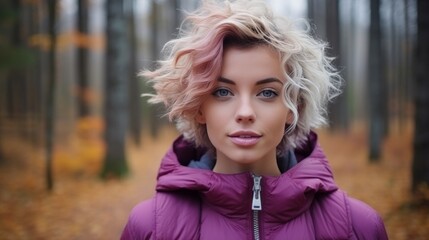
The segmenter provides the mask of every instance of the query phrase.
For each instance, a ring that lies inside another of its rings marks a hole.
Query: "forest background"
[[[136,74],[143,69],[152,68],[156,60],[162,58],[161,49],[165,42],[175,37],[185,11],[193,11],[201,2],[197,0],[1,0],[0,8],[0,239],[118,239],[132,207],[153,194],[156,174],[160,159],[178,133],[163,115],[162,106],[151,106],[139,95],[152,89]],[[293,18],[309,18],[315,36],[329,42],[328,55],[336,57],[335,61],[346,83],[341,96],[329,106],[330,127],[317,130],[334,172],[337,183],[352,196],[367,202],[379,212],[385,222],[390,239],[426,239],[429,234],[429,81],[429,0],[267,0],[276,13]]]

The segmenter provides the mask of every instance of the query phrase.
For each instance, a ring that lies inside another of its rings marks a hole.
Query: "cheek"
[[[289,122],[289,118],[290,120],[291,116],[290,112],[283,108],[280,108],[266,113],[266,116],[268,116],[266,124],[271,127],[271,129],[274,133],[276,135],[282,136],[286,130],[286,126]]]
[[[271,125],[272,131],[273,131],[277,132],[281,134],[283,134],[287,124],[286,118],[280,117],[278,117],[275,121],[271,121],[268,123],[270,127]]]
[[[216,116],[216,110],[212,103],[209,100],[201,105],[197,115],[196,118],[197,122],[201,124],[207,124],[211,122],[213,118],[213,115]]]
[[[219,107],[215,105],[206,105],[201,111],[200,117],[198,117],[201,121],[198,123],[205,124],[207,132],[211,141],[213,141],[213,137],[222,132],[223,132],[223,128],[225,128],[227,123],[226,124],[226,119],[228,119],[227,113]]]
[[[203,114],[207,123],[216,123],[220,121],[224,121],[226,119],[231,119],[232,115],[234,111],[229,104],[226,104],[210,103],[205,106]]]
[[[272,144],[275,144],[273,145],[278,146],[281,142],[285,136],[286,128],[286,118],[279,118],[283,120],[281,121],[277,121],[270,124],[271,128],[270,130],[272,138]]]

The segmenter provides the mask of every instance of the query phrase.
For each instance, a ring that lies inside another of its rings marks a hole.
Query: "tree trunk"
[[[49,69],[47,89],[46,108],[45,130],[46,142],[46,186],[49,191],[53,190],[54,185],[52,169],[53,145],[55,118],[54,106],[55,100],[56,73],[56,27],[55,29],[56,21],[56,14],[57,0],[48,0],[48,28],[50,38],[49,65]]]
[[[159,12],[158,8],[158,4],[156,0],[151,0],[151,16],[150,20],[151,26],[151,41],[150,39],[152,53],[151,51],[151,56],[153,63],[152,67],[155,67],[155,63],[159,58],[159,50],[160,48],[158,47],[159,41],[158,35],[159,27],[158,12]],[[150,133],[153,138],[155,138],[158,136],[160,125],[160,121],[158,117],[158,110],[157,106],[151,105],[149,107],[149,111],[150,117],[149,115],[150,127]]]
[[[404,57],[405,55],[404,62],[405,67],[404,74],[403,83],[404,93],[403,100],[401,105],[402,113],[402,124],[405,125],[407,120],[409,116],[407,107],[410,100],[411,81],[408,80],[412,78],[411,73],[412,71],[411,66],[412,58],[412,54],[410,46],[411,46],[410,25],[410,21],[409,10],[411,5],[409,0],[404,0],[404,7],[405,11],[404,22],[405,27],[404,40]],[[402,127],[401,132],[403,132],[404,127]]]
[[[383,102],[385,98],[385,90],[383,82],[384,82],[382,56],[381,32],[380,15],[380,0],[370,0],[371,8],[370,37],[369,43],[368,78],[368,82],[369,104],[369,140],[370,148],[369,157],[370,161],[378,161],[381,154],[381,143],[383,138],[384,116]]]
[[[34,56],[35,62],[27,72],[27,79],[29,79],[28,91],[29,97],[29,109],[31,118],[30,120],[30,124],[32,132],[31,137],[31,144],[34,146],[40,147],[42,133],[41,129],[44,128],[40,126],[44,123],[41,121],[42,115],[42,108],[43,102],[44,97],[42,93],[42,77],[40,73],[42,67],[41,58],[42,51],[38,48],[34,46],[30,46],[31,51],[33,56]],[[38,5],[29,5],[30,10],[29,23],[29,36],[39,33],[41,20],[40,21],[40,16],[39,12],[41,7],[39,3]]]
[[[89,90],[88,67],[89,62],[88,59],[88,47],[82,44],[79,44],[78,47],[77,57],[78,73],[77,72],[78,80],[77,98],[78,102],[78,117],[84,117],[89,116],[91,113],[90,103],[87,98],[87,91]],[[78,8],[77,21],[78,33],[80,37],[87,37],[89,34],[88,20],[89,16],[89,0],[78,0]]]
[[[327,36],[326,15],[326,0],[320,1],[322,0],[307,0],[308,9],[307,10],[307,14],[314,28],[314,34],[319,38],[325,40],[327,39],[326,34]]]
[[[429,55],[429,1],[423,0],[417,0],[417,37],[415,69],[415,119],[414,152],[412,171],[412,188],[414,192],[418,192],[422,186],[429,187],[429,116],[428,105],[429,107],[429,81],[428,77]]]
[[[107,22],[107,32],[106,36],[107,42],[106,62],[105,103],[104,112],[106,125],[105,136],[106,145],[107,149],[104,161],[104,166],[101,175],[104,179],[111,176],[121,177],[125,175],[128,171],[125,152],[125,142],[126,132],[128,125],[128,99],[129,55],[127,45],[126,18],[124,12],[124,0],[106,0]]]
[[[129,76],[129,90],[130,112],[129,110],[130,118],[130,122],[129,120],[130,127],[129,129],[131,137],[136,145],[140,145],[141,133],[141,98],[140,96],[141,92],[139,84],[139,78],[137,78],[137,73],[138,69],[136,61],[137,57],[137,42],[135,18],[134,14],[135,4],[135,0],[129,0],[127,9],[128,15],[129,41],[130,53]]]
[[[340,71],[342,67],[341,52],[340,22],[339,7],[339,0],[326,0],[326,24],[327,26],[326,31],[327,40],[330,47],[328,52],[329,56],[335,58],[333,63]],[[347,85],[344,85],[342,94],[334,101],[329,104],[329,113],[330,125],[332,129],[346,131],[349,125],[347,99]]]

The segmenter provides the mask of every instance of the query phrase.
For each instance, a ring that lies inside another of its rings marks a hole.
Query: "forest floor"
[[[145,136],[140,147],[128,147],[129,166],[132,171],[129,177],[121,180],[113,179],[102,181],[97,176],[100,164],[86,165],[85,171],[78,171],[79,164],[70,165],[66,168],[56,165],[54,175],[55,184],[52,192],[45,191],[43,154],[41,150],[30,149],[18,140],[11,138],[1,146],[6,159],[14,159],[0,162],[0,239],[6,240],[13,239],[119,239],[122,230],[132,207],[142,200],[150,197],[154,192],[154,186],[159,161],[177,134],[175,131],[166,129],[162,131],[156,141]],[[324,130],[318,131],[321,143],[330,161],[337,184],[350,195],[366,202],[377,210],[384,219],[389,238],[393,240],[412,239],[416,240],[429,238],[429,202],[411,197],[410,188],[412,149],[412,132],[406,129],[404,134],[393,134],[384,142],[382,157],[379,163],[368,163],[368,149],[364,127],[355,127],[349,134],[335,133]]]

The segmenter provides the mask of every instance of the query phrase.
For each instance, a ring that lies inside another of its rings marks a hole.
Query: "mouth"
[[[262,136],[262,135],[252,131],[238,131],[233,133],[228,135],[228,136],[234,144],[243,147],[249,147],[254,145],[258,143]]]

